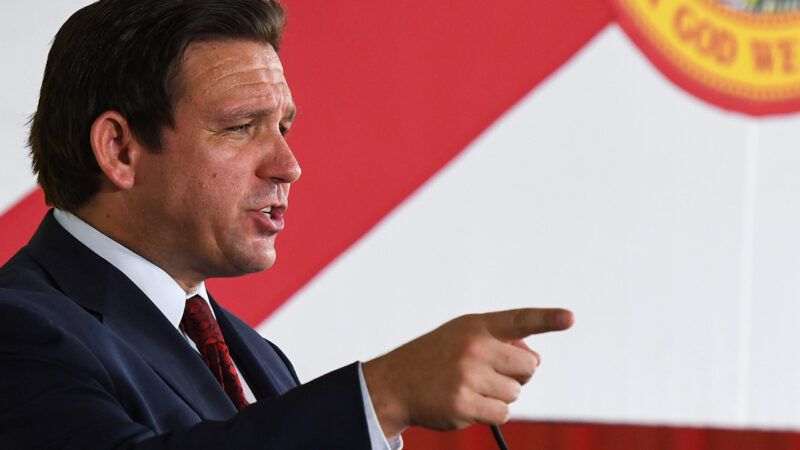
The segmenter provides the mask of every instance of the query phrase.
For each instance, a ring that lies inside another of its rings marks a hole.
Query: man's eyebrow
[[[240,106],[222,111],[219,116],[219,120],[230,120],[243,118],[268,116],[276,112],[276,107],[250,106]],[[285,120],[290,123],[295,119],[297,111],[295,106],[293,104],[289,106],[288,105]],[[280,121],[284,121],[283,117]]]
[[[222,110],[219,116],[222,119],[232,119],[248,117],[262,116],[266,116],[274,113],[276,108],[275,107],[253,106],[240,106]]]

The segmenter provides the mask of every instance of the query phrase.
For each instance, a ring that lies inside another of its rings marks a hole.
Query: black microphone
[[[500,449],[501,450],[509,450],[509,449],[499,428],[500,427],[496,425],[492,425],[491,428],[492,432],[497,443]]]

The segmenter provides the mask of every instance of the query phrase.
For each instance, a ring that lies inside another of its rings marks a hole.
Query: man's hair
[[[136,138],[154,152],[162,149],[162,129],[174,126],[173,108],[177,100],[182,59],[189,44],[199,41],[241,39],[268,43],[278,50],[285,19],[283,8],[273,0],[101,0],[78,11],[69,18],[56,35],[47,60],[37,110],[31,120],[29,140],[33,170],[49,204],[73,212],[99,191],[101,172],[93,153],[90,141],[90,130],[97,117],[105,111],[116,111],[125,117]]]

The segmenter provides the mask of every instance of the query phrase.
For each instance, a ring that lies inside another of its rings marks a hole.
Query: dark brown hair
[[[32,118],[29,139],[33,170],[49,204],[70,211],[80,207],[98,191],[101,173],[90,144],[90,130],[95,119],[105,111],[117,111],[125,117],[138,140],[155,152],[162,149],[161,132],[164,126],[174,127],[173,109],[182,58],[189,43],[218,39],[239,39],[254,40],[271,44],[277,51],[284,25],[284,12],[279,4],[271,0],[101,0],[78,11],[69,18],[56,35],[47,60],[37,110]]]

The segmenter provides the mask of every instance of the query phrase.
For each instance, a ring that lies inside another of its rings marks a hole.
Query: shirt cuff
[[[358,366],[358,371],[363,403],[365,412],[370,439],[371,447],[374,450],[401,450],[403,447],[402,435],[395,436],[388,440],[384,435],[374,408],[364,377],[361,362]]]

